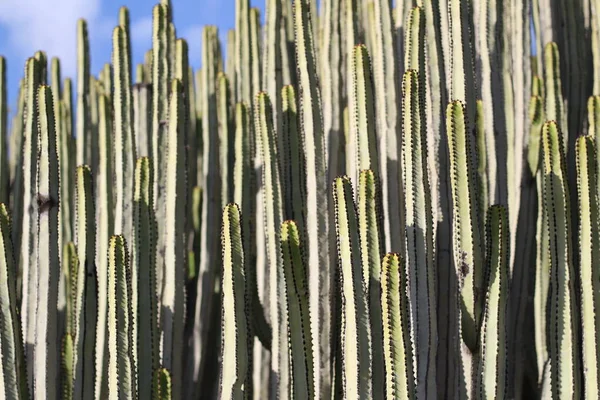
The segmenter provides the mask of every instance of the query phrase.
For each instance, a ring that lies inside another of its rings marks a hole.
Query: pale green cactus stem
[[[1,344],[0,351],[3,360],[0,392],[6,400],[27,399],[27,381],[21,331],[21,324],[18,317],[16,282],[16,268],[13,251],[11,235],[11,223],[8,211],[4,203],[0,203],[0,314],[3,322],[0,340]]]
[[[465,109],[461,101],[453,101],[448,106],[447,111],[448,145],[450,157],[453,210],[453,222],[454,262],[459,280],[462,304],[462,338],[471,351],[475,351],[478,332],[485,294],[483,270],[483,261],[477,199],[476,184],[471,156],[470,140],[466,123]]]
[[[86,146],[90,148],[89,154],[90,154],[88,163],[95,171],[99,162],[98,157],[98,152],[97,141],[98,133],[99,115],[98,98],[102,90],[100,81],[91,75],[90,80],[89,110],[90,120],[90,132],[86,141],[90,142]]]
[[[12,235],[13,239],[13,243],[17,252],[20,252],[21,235],[23,212],[24,187],[22,162],[23,162],[24,153],[23,149],[25,120],[27,91],[26,78],[20,79],[17,108],[11,124],[10,151],[10,174],[12,189],[12,195],[10,201],[10,206],[13,211]],[[17,279],[21,280],[21,272],[20,255],[16,254],[16,263],[19,271],[17,275]],[[18,300],[20,303],[21,293],[20,283],[18,286]]]
[[[374,0],[370,0],[363,3],[363,8],[362,21],[365,39],[368,48],[372,48],[374,52],[378,48],[379,44],[377,40],[375,13],[375,9],[376,5]]]
[[[478,212],[482,219],[485,219],[486,213],[490,202],[489,192],[490,182],[493,187],[496,181],[492,181],[488,179],[488,162],[490,159],[487,153],[486,141],[485,110],[483,100],[477,100],[476,105],[476,118],[475,124],[477,173],[478,205]]]
[[[498,182],[497,169],[496,142],[495,135],[499,109],[502,105],[502,99],[499,87],[500,82],[499,75],[501,69],[496,67],[495,63],[500,59],[499,50],[503,43],[496,38],[501,38],[499,34],[505,27],[500,25],[501,17],[498,12],[497,0],[493,0],[488,4],[472,3],[475,29],[474,41],[476,57],[479,67],[477,71],[477,77],[480,83],[478,94],[479,99],[477,103],[475,124],[477,129],[478,155],[481,160],[485,154],[486,162],[482,166],[480,161],[479,166],[484,168],[478,175],[485,175],[484,181],[492,183],[481,188],[481,197],[489,198],[492,203],[498,200],[496,182]],[[487,210],[488,203],[484,203],[481,215],[484,215]],[[509,184],[503,182],[502,185]]]
[[[423,17],[418,21],[423,24],[420,30],[425,32],[418,37],[425,36],[423,45],[427,56],[423,71],[418,69],[420,80],[425,82],[427,86],[421,85],[426,106],[427,122],[429,184],[432,193],[433,235],[436,248],[435,262],[437,266],[438,292],[441,297],[450,301],[438,303],[438,338],[437,375],[447,376],[446,382],[438,381],[438,398],[453,397],[454,374],[458,369],[453,367],[453,363],[458,357],[454,352],[456,347],[451,343],[455,339],[454,326],[459,318],[454,314],[454,298],[457,294],[454,269],[448,266],[452,265],[451,234],[451,213],[449,161],[446,149],[447,137],[445,122],[445,109],[447,105],[449,62],[449,35],[447,2],[441,3],[429,0],[419,0],[415,3],[420,7]],[[409,8],[413,6],[405,1],[403,15],[398,15],[397,23],[405,23]],[[396,57],[402,60],[402,52]],[[399,12],[403,10],[397,7]]]
[[[25,103],[27,87],[26,86],[25,78],[20,79],[17,100],[17,106],[10,127],[10,140],[9,144],[10,152],[10,173],[11,183],[16,187],[12,189],[17,191],[17,185],[20,185],[18,189],[22,190],[22,184],[19,180],[22,176],[22,171],[17,167],[21,165],[22,149],[22,139],[24,123]],[[15,235],[15,230],[13,230],[13,235]]]
[[[62,98],[61,99],[63,105],[62,110],[63,114],[60,116],[64,119],[63,126],[65,129],[64,135],[69,139],[68,148],[62,150],[68,153],[69,166],[72,174],[70,182],[70,193],[74,193],[74,176],[76,156],[76,142],[73,136],[74,123],[73,90],[73,84],[71,78],[65,78],[63,84]],[[69,204],[72,208],[74,205],[74,201],[73,196],[69,196]],[[74,223],[73,218],[71,218],[72,229],[73,229]]]
[[[47,54],[43,51],[36,51],[33,57],[37,60],[38,60],[40,67],[39,74],[40,84],[45,85],[47,84],[48,67],[48,63]]]
[[[298,116],[295,90],[290,84],[281,89],[282,105],[282,130],[279,135],[280,141],[279,159],[282,179],[281,182],[284,189],[284,217],[295,221],[301,236],[305,238],[306,214],[305,206],[306,202],[306,172],[305,168],[306,158],[303,150],[304,146],[304,140],[298,125]]]
[[[131,44],[130,19],[129,9],[125,6],[119,7],[118,22],[119,26],[124,30],[125,35],[124,42],[125,42],[124,47],[127,51],[126,55],[124,55],[124,59],[127,64],[128,72],[130,75],[132,68],[133,64],[131,62],[132,58],[131,53],[132,49]]]
[[[330,261],[328,215],[329,208],[328,185],[324,178],[327,177],[327,163],[317,71],[317,65],[314,34],[311,28],[312,21],[307,0],[296,0],[294,4],[294,18],[296,53],[296,59],[298,67],[299,97],[299,114],[300,128],[304,133],[304,148],[306,179],[306,222],[308,274],[309,285],[312,289],[309,294],[310,298],[311,330],[315,352],[315,394],[317,398],[329,398],[331,390],[330,363],[331,331],[330,289],[332,285],[333,272]]]
[[[250,144],[250,132],[251,126],[249,109],[245,103],[237,103],[236,110],[234,149],[233,184],[233,198],[235,203],[240,205],[240,211],[250,213],[252,210],[251,177]],[[263,308],[258,295],[257,280],[255,268],[249,260],[247,266],[247,281],[252,291],[252,297],[251,299],[253,316],[252,321],[254,333],[263,344],[265,348],[270,348],[271,342],[271,337],[270,329],[265,317]],[[244,218],[241,223],[242,225],[242,232],[248,232],[243,234],[243,245],[246,253],[251,246],[251,218]]]
[[[369,309],[371,327],[372,349],[372,374],[373,398],[384,398],[385,380],[383,349],[383,339],[381,309],[381,226],[380,203],[381,195],[379,191],[379,183],[372,170],[362,170],[359,176],[358,205],[358,218],[363,278],[366,286],[366,293]]]
[[[328,172],[328,183],[345,171],[345,166],[341,163],[344,146],[342,128],[342,116],[343,98],[346,93],[341,74],[343,70],[342,58],[343,40],[341,34],[341,17],[342,0],[329,0],[323,2],[320,7],[321,15],[319,19],[320,36],[318,57],[323,113],[323,126],[327,158]]]
[[[596,146],[600,143],[600,96],[591,96],[588,100],[587,106],[588,124],[588,135],[594,139]],[[600,171],[600,158],[597,156],[597,171]],[[600,196],[600,186],[597,186],[598,196]]]
[[[284,22],[283,13],[284,2],[280,0],[268,0],[265,5],[266,10],[265,33],[262,76],[263,88],[267,93],[275,99],[273,114],[274,122],[277,132],[281,132],[281,123],[282,101],[278,95],[283,85],[282,60],[282,43],[286,42],[285,31],[281,28]]]
[[[567,146],[568,140],[568,136],[567,125],[565,117],[565,109],[564,100],[562,96],[562,85],[560,73],[560,59],[558,47],[556,43],[552,42],[545,45],[543,54],[544,64],[544,72],[545,94],[544,98],[545,102],[544,108],[547,121],[556,121],[557,126],[563,134],[562,141],[563,147]]]
[[[195,87],[194,72],[191,66],[188,65],[186,94],[187,104],[189,108],[188,116],[190,124],[187,139],[188,153],[187,157],[188,161],[188,178],[189,190],[198,184],[197,177],[197,171],[198,167],[195,161],[198,153],[200,153],[199,148],[198,130],[200,125],[196,107],[196,99],[199,95]]]
[[[273,125],[272,112],[272,107],[269,97],[266,93],[262,92],[257,95],[254,114],[255,130],[259,145],[259,152],[263,167],[262,171],[264,187],[263,203],[265,220],[263,229],[264,233],[269,278],[269,300],[270,322],[272,327],[271,360],[272,380],[271,394],[276,395],[280,398],[287,398],[289,382],[289,355],[286,349],[288,330],[287,322],[282,317],[286,308],[286,300],[283,294],[283,271],[279,240],[280,227],[283,219],[282,202],[282,192],[280,180],[279,166],[277,162],[277,148],[276,133]]]
[[[39,110],[37,121],[39,136],[39,157],[37,173],[37,201],[38,205],[37,220],[38,233],[37,242],[37,261],[32,267],[38,270],[37,283],[35,292],[35,328],[33,356],[33,398],[57,399],[59,392],[60,349],[58,345],[57,308],[60,271],[59,245],[58,240],[59,200],[59,166],[53,101],[50,86],[40,86],[37,99]]]
[[[257,8],[251,8],[250,11],[251,56],[252,89],[252,93],[253,95],[263,90],[262,79],[262,57],[260,56],[262,47],[262,42],[263,34],[260,22],[260,10]]]
[[[222,337],[221,348],[222,360],[220,382],[220,399],[252,399],[251,368],[252,337],[249,307],[251,292],[242,242],[242,224],[239,207],[235,204],[228,204],[223,211],[223,221],[221,237],[223,252],[222,304]]]
[[[7,102],[6,62],[5,58],[0,56],[0,138],[2,138],[0,141],[0,201],[6,203],[8,202],[9,184],[9,172],[8,153],[6,143],[8,125]]]
[[[352,181],[357,182],[361,170],[372,170],[376,179],[381,179],[379,171],[378,141],[377,132],[373,80],[370,57],[366,46],[358,45],[353,49],[351,66],[353,91],[350,101],[350,119],[352,132],[350,136],[350,149],[357,153],[347,155],[355,160],[355,167],[350,172]]]
[[[133,179],[136,159],[133,129],[131,83],[130,69],[131,62],[129,56],[130,50],[128,46],[129,40],[124,26],[117,26],[113,32],[113,60],[115,93],[114,98],[114,158],[115,166],[114,170],[115,178],[115,215],[114,232],[123,235],[129,243],[132,237],[132,215]],[[134,269],[132,278],[134,282],[136,273]],[[132,304],[135,308],[135,298]],[[136,285],[132,286],[135,290]]]
[[[344,16],[341,24],[343,42],[342,59],[342,68],[344,68],[342,75],[342,83],[346,89],[344,96],[344,108],[340,116],[342,121],[342,128],[344,136],[345,149],[344,153],[345,161],[344,165],[346,173],[356,182],[355,170],[356,156],[356,147],[355,138],[351,131],[351,125],[345,123],[350,122],[349,114],[354,109],[353,100],[355,93],[352,77],[353,75],[354,60],[353,56],[355,47],[359,43],[357,29],[358,31],[357,23],[358,25],[356,10],[357,7],[356,0],[343,0],[342,5],[341,14]]]
[[[155,259],[156,237],[156,223],[153,205],[153,174],[151,161],[146,157],[140,157],[136,162],[134,198],[133,209],[133,224],[134,228],[131,254],[132,268],[138,269],[138,335],[137,342],[138,364],[138,399],[150,398],[154,371],[159,367],[159,335],[157,327],[158,301],[156,290],[156,268]]]
[[[73,375],[74,377],[73,368],[73,339],[70,333],[66,333],[62,339],[61,354],[61,392],[63,400],[73,400]]]
[[[342,382],[344,399],[366,399],[372,397],[372,374],[371,333],[369,311],[369,303],[367,295],[367,284],[364,279],[361,263],[359,229],[351,182],[348,177],[338,177],[333,184],[333,193],[335,209],[335,220],[338,248],[338,257],[341,298],[341,328],[339,332],[342,358]]]
[[[139,63],[136,67],[135,74],[135,84],[140,84],[145,83],[146,79],[147,81],[146,71],[145,67],[143,63]]]
[[[294,221],[289,220],[282,223],[280,235],[284,274],[284,285],[287,307],[283,316],[288,326],[289,335],[286,346],[290,354],[290,367],[291,383],[289,389],[289,398],[315,399],[314,380],[313,348],[310,327],[310,317],[308,299],[308,290],[306,268],[303,260],[301,236]]]
[[[202,166],[199,165],[200,185],[203,188],[201,240],[200,250],[201,254],[198,277],[194,319],[192,354],[188,356],[188,370],[192,372],[193,378],[189,384],[197,384],[194,389],[188,388],[188,392],[201,390],[197,385],[202,374],[203,365],[207,360],[203,357],[204,351],[208,351],[207,344],[210,322],[210,315],[213,310],[214,290],[218,272],[221,264],[221,254],[219,236],[214,230],[221,225],[221,188],[219,159],[217,110],[215,86],[217,74],[220,69],[219,58],[219,50],[218,29],[213,26],[205,26],[203,32],[203,44],[201,84],[201,92],[202,137]]]
[[[165,247],[163,280],[161,289],[161,307],[160,320],[162,352],[162,364],[173,373],[173,398],[180,398],[183,354],[183,337],[185,306],[185,281],[186,233],[185,229],[186,209],[186,176],[185,131],[186,127],[185,114],[185,105],[183,101],[183,87],[181,82],[175,79],[172,83],[169,116],[168,132],[165,165],[166,170],[164,174],[166,180],[165,195],[166,200],[165,209],[165,216],[166,226],[164,232]]]
[[[542,134],[543,182],[542,197],[543,195],[544,223],[542,229],[548,229],[549,243],[550,278],[548,312],[550,318],[548,330],[549,354],[552,361],[551,376],[551,389],[553,398],[572,399],[580,398],[578,372],[578,365],[576,345],[577,339],[576,315],[573,268],[573,257],[571,245],[571,224],[568,186],[566,180],[566,170],[561,133],[557,122],[549,121],[544,124]]]
[[[233,200],[233,151],[231,151],[234,133],[231,115],[231,102],[229,82],[228,78],[222,71],[217,77],[216,87],[217,85],[217,109],[219,145],[219,150],[221,181],[221,202],[223,207]]]
[[[494,205],[489,208],[487,215],[487,234],[486,279],[489,285],[486,297],[479,339],[480,347],[478,369],[476,380],[477,399],[500,399],[509,397],[508,389],[510,384],[508,377],[509,371],[508,325],[509,311],[510,237],[507,209],[503,206]]]
[[[144,76],[145,78],[144,83],[146,83],[151,84],[153,79],[153,69],[152,65],[153,61],[153,50],[149,48],[144,55],[144,72],[145,70]]]
[[[527,147],[527,162],[532,176],[536,176],[539,169],[541,150],[541,129],[544,122],[544,110],[543,99],[535,94],[530,100],[529,107],[530,126],[529,139]]]
[[[99,81],[101,88],[100,95],[106,95],[112,102],[112,97],[114,88],[112,64],[106,63],[100,73]]]
[[[77,272],[79,265],[79,261],[77,255],[77,250],[73,242],[69,242],[64,245],[61,258],[62,268],[62,272],[64,284],[64,290],[66,299],[65,312],[65,333],[62,338],[61,371],[61,376],[62,396],[66,399],[73,399],[74,395],[74,380],[75,372],[74,357],[73,322],[74,318],[77,286]]]
[[[251,51],[250,12],[250,4],[249,0],[236,0],[235,13],[236,20],[235,27],[236,34],[235,39],[235,69],[236,81],[235,98],[237,102],[244,102],[251,104],[253,101],[251,70]]]
[[[540,75],[536,75],[532,77],[531,92],[532,97],[533,96],[538,96],[542,98],[544,97],[544,84],[543,80]]]
[[[108,340],[108,398],[130,400],[136,398],[134,387],[135,374],[132,367],[133,361],[131,355],[132,338],[131,333],[131,319],[133,311],[130,300],[131,290],[131,270],[129,260],[129,252],[124,237],[121,235],[111,236],[108,249],[108,318],[107,322]]]
[[[459,100],[466,104],[466,115],[468,121],[475,121],[475,103],[473,100],[476,96],[474,69],[473,39],[469,21],[471,17],[470,2],[463,0],[448,0],[448,15],[450,38],[450,51],[449,55],[451,80],[449,86],[450,99]]]
[[[150,152],[151,140],[150,135],[152,131],[152,98],[153,90],[151,85],[144,83],[137,83],[132,88],[132,96],[134,113],[133,114],[134,118],[133,125],[134,135],[136,148],[136,152],[139,157],[150,157]]]
[[[62,271],[65,283],[66,307],[65,332],[66,332],[71,334],[73,330],[74,309],[75,305],[77,283],[76,274],[79,264],[77,253],[77,248],[73,242],[69,242],[64,245],[61,259]],[[72,334],[71,339],[73,339]]]
[[[534,159],[529,161],[535,167],[536,177],[536,187],[538,194],[538,206],[536,228],[536,266],[534,296],[534,312],[535,340],[538,374],[538,383],[542,384],[544,377],[544,370],[549,368],[549,346],[547,334],[547,327],[549,322],[547,316],[550,274],[549,245],[549,233],[545,226],[545,218],[542,193],[543,181],[543,172],[541,168],[541,141],[542,127],[544,123],[544,111],[543,100],[539,97],[533,97],[530,105],[532,113],[530,115],[531,121],[529,151]]]
[[[153,30],[152,83],[152,130],[149,156],[153,163],[153,168],[155,172],[154,189],[153,197],[155,202],[157,222],[165,219],[164,175],[165,167],[167,128],[168,112],[168,102],[170,67],[168,57],[168,7],[162,4],[157,4],[153,10]],[[156,260],[158,267],[158,273],[157,280],[159,291],[161,286],[163,273],[162,268],[164,264],[164,248],[165,244],[164,233],[165,224],[158,224],[157,239],[157,255]]]
[[[91,128],[90,103],[90,84],[91,80],[90,69],[90,54],[87,21],[79,19],[77,25],[77,113],[76,140],[77,146],[76,161],[77,165],[81,165],[92,162],[91,157],[91,140],[90,136]]]
[[[72,205],[70,200],[73,189],[72,184],[72,173],[74,169],[71,163],[70,151],[71,137],[67,135],[68,131],[65,126],[67,122],[64,117],[64,103],[60,100],[63,96],[63,92],[61,89],[61,68],[60,59],[53,57],[51,63],[51,84],[54,101],[56,120],[56,129],[58,137],[58,144],[61,174],[61,215],[60,213],[61,236],[60,243],[65,243],[72,240],[73,235],[72,228],[73,221],[71,217],[72,209]],[[61,251],[63,246],[60,246]]]
[[[108,98],[103,94],[98,99],[99,103],[98,146],[99,163],[95,177],[95,206],[96,212],[95,221],[97,234],[96,239],[95,270],[98,293],[107,293],[107,255],[110,232],[113,232],[114,221],[113,214],[114,210],[113,191],[114,182],[113,177],[113,126],[112,107]],[[96,399],[102,398],[106,393],[106,370],[105,339],[107,311],[107,297],[99,295],[97,301],[97,308],[96,345],[95,356],[96,364],[95,393]]]
[[[402,109],[403,121],[402,151],[401,156],[405,197],[406,239],[406,269],[412,332],[414,339],[415,374],[417,382],[416,392],[419,398],[428,398],[435,395],[436,387],[436,352],[437,335],[436,290],[434,256],[433,220],[427,160],[428,160],[427,136],[423,95],[424,91],[420,89],[418,72],[409,69],[403,76],[403,105]]]
[[[283,84],[286,85],[297,85],[297,74],[295,54],[294,35],[294,22],[293,3],[285,0],[282,4],[282,23],[281,27],[282,33],[282,40],[281,44]]]
[[[165,368],[161,368],[156,371],[154,380],[157,388],[155,396],[156,400],[172,400],[172,388],[171,375],[169,371]]]
[[[412,399],[416,398],[412,343],[410,331],[409,300],[407,291],[404,289],[408,284],[404,266],[400,255],[395,253],[388,253],[383,259],[381,269],[381,280],[382,288],[381,305],[383,324],[384,361],[385,365],[385,387],[387,399]]]
[[[235,135],[234,141],[233,194],[234,202],[239,205],[242,215],[252,215],[254,200],[252,185],[253,176],[251,156],[251,128],[252,130],[250,111],[246,103],[237,103],[236,108]],[[252,291],[251,308],[253,316],[251,320],[254,333],[263,344],[266,349],[271,347],[271,335],[270,328],[267,322],[264,308],[260,301],[256,267],[250,254],[254,241],[252,227],[252,218],[242,218],[243,247],[245,252],[247,281]],[[262,347],[260,343],[253,343],[253,360],[256,375],[253,379],[253,385],[257,396],[268,396],[268,377],[270,369],[269,355]],[[262,289],[264,278],[260,283]]]
[[[382,187],[382,197],[384,222],[385,252],[396,248],[403,254],[404,235],[402,210],[403,206],[402,180],[399,165],[399,158],[400,150],[398,141],[400,122],[397,106],[400,102],[400,94],[398,88],[399,79],[395,54],[395,48],[390,3],[385,0],[375,0],[374,5],[374,22],[371,26],[380,28],[376,30],[372,48],[375,84],[375,97],[377,117],[377,133],[380,138],[379,144],[380,168]]]
[[[193,235],[191,239],[192,244],[188,243],[191,248],[188,252],[188,268],[186,277],[188,282],[195,282],[198,274],[197,268],[199,263],[198,261],[201,255],[200,252],[200,239],[201,219],[201,215],[203,195],[202,189],[195,185],[192,189],[192,205]],[[186,294],[189,300],[192,296],[196,297],[191,293]],[[189,309],[186,304],[186,315],[188,315]]]
[[[582,394],[587,400],[600,397],[599,387],[598,360],[599,356],[598,339],[600,334],[596,314],[600,307],[600,287],[598,272],[596,267],[600,262],[600,248],[599,203],[597,188],[596,150],[593,135],[577,137],[576,144],[577,182],[579,218],[578,222],[579,228],[578,238],[579,258],[580,307],[582,338],[582,362],[585,367]]]
[[[22,213],[20,236],[16,236],[15,240],[20,246],[20,250],[18,266],[22,277],[22,292],[21,317],[28,369],[28,383],[30,392],[33,392],[33,370],[34,366],[33,351],[35,336],[35,310],[36,304],[34,295],[38,278],[38,271],[35,267],[37,260],[37,213],[38,205],[36,201],[36,172],[38,168],[38,160],[37,156],[39,144],[37,125],[38,113],[37,91],[40,84],[39,75],[39,62],[33,58],[29,58],[26,64],[26,83],[27,87],[25,123],[23,138],[23,155],[22,159],[23,195],[22,208],[15,210]]]
[[[113,170],[115,191],[114,218],[113,233],[122,235],[130,244],[133,239],[133,198],[135,161],[137,157],[135,153],[134,134],[132,128],[133,118],[131,86],[131,64],[129,42],[125,25],[113,28],[113,59],[115,95],[113,104],[114,112],[114,125],[113,146],[114,166]],[[135,265],[131,267],[131,293],[130,300],[132,309],[137,311],[138,303],[138,271]],[[134,341],[137,337],[137,312],[132,314],[131,328]],[[137,348],[130,349],[133,362],[131,368],[135,375],[137,367]],[[132,391],[137,392],[137,381],[133,381]]]
[[[78,166],[76,173],[76,233],[75,238],[77,249],[77,258],[78,262],[70,277],[72,284],[72,309],[71,328],[69,332],[72,336],[73,342],[74,388],[73,399],[93,399],[95,388],[95,360],[96,328],[97,318],[96,314],[98,297],[95,262],[96,243],[94,195],[91,171],[88,166]]]
[[[227,55],[225,69],[225,74],[229,77],[230,83],[232,90],[232,96],[234,100],[236,97],[236,90],[237,86],[236,75],[236,33],[235,29],[231,29],[227,31],[227,36],[226,47]]]
[[[196,166],[197,168],[197,182],[198,186],[203,187],[203,150],[204,146],[203,141],[203,111],[205,95],[203,80],[204,74],[203,70],[200,68],[195,72],[194,78],[197,96],[196,97],[196,102],[193,106],[196,108],[197,126],[196,134],[197,144]]]

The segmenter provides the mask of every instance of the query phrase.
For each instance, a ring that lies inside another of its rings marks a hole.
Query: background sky
[[[31,56],[38,50],[45,50],[49,58],[56,56],[60,57],[63,77],[68,76],[76,80],[76,26],[78,18],[82,17],[87,20],[91,50],[91,63],[92,73],[96,75],[105,63],[110,62],[112,29],[117,25],[119,8],[124,5],[130,10],[132,48],[135,65],[143,61],[144,53],[151,48],[152,20],[152,8],[159,0],[0,0],[0,55],[7,57],[7,72],[9,103],[12,110],[16,104],[19,81],[22,76],[26,59]],[[227,31],[235,27],[235,0],[172,0],[175,24],[178,36],[188,39],[190,62],[194,68],[200,67],[202,26],[211,24],[218,26],[223,47],[225,47]],[[262,19],[264,0],[251,0],[252,6],[260,7]]]

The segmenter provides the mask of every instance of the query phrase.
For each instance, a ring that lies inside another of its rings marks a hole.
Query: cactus
[[[138,307],[136,311],[138,315],[138,335],[137,340],[139,392],[139,398],[150,398],[150,392],[154,371],[158,366],[159,361],[158,352],[158,331],[157,327],[158,303],[156,281],[155,249],[156,245],[156,223],[153,208],[153,177],[152,164],[146,156],[137,160],[136,164],[133,215],[133,224],[134,228],[131,255],[132,268],[137,269],[138,275]]]
[[[306,174],[306,208],[313,212],[305,214],[307,218],[305,228],[308,240],[308,273],[309,285],[315,289],[310,292],[311,331],[315,349],[315,393],[318,398],[329,398],[331,384],[329,375],[330,333],[331,317],[328,309],[332,276],[329,252],[328,204],[327,185],[323,178],[326,177],[326,153],[321,108],[321,101],[317,78],[317,66],[315,46],[315,36],[311,26],[312,22],[308,0],[296,0],[294,4],[294,16],[296,59],[298,65],[299,99],[299,114],[300,128],[304,133],[304,150]]]
[[[582,391],[586,398],[594,398],[599,396],[598,355],[598,335],[600,331],[597,326],[596,313],[600,299],[598,287],[597,274],[594,270],[594,266],[600,262],[600,241],[598,221],[599,204],[597,189],[597,174],[595,160],[596,156],[595,143],[591,136],[580,136],[576,142],[577,182],[579,218],[579,256],[580,270],[579,274],[580,290],[580,310],[582,329],[582,361],[586,368]]]
[[[341,315],[342,324],[341,328],[342,366],[343,397],[348,399],[359,398],[370,398],[372,394],[372,358],[369,304],[367,286],[361,264],[361,255],[358,223],[353,197],[352,185],[347,177],[339,177],[334,181],[334,198],[336,221],[335,221],[338,246],[338,255],[342,310]]]
[[[488,210],[487,227],[487,234],[486,279],[489,283],[483,314],[479,340],[481,348],[476,387],[478,398],[489,399],[506,398],[508,394],[509,381],[507,375],[510,362],[508,358],[507,319],[509,312],[509,250],[509,235],[507,210],[502,206],[494,205]]]
[[[108,394],[109,398],[128,399],[135,399],[133,361],[131,354],[132,344],[131,329],[130,325],[133,311],[130,297],[131,291],[131,268],[129,260],[129,252],[125,240],[121,234],[110,238],[108,250],[108,308],[107,328],[108,334]]]
[[[37,220],[38,231],[37,242],[37,259],[33,267],[38,270],[37,279],[37,290],[35,300],[35,337],[33,353],[33,397],[44,395],[51,399],[58,397],[59,348],[52,344],[57,343],[57,309],[60,266],[58,245],[59,229],[59,164],[58,159],[54,109],[51,89],[47,86],[40,86],[37,101],[39,105],[39,112],[38,119],[40,154],[38,163],[37,182],[37,201],[38,205]]]
[[[87,22],[81,18],[77,25],[77,113],[76,140],[77,146],[76,161],[77,165],[82,165],[87,163],[91,163],[91,133],[90,96],[90,55]]]
[[[384,358],[386,375],[385,376],[385,388],[386,398],[395,399],[410,399],[415,398],[413,355],[409,323],[408,293],[402,289],[406,280],[400,255],[395,253],[388,253],[382,261],[381,274],[382,289],[381,304],[383,327]]]
[[[409,281],[409,306],[413,330],[416,362],[417,393],[419,397],[428,397],[428,393],[433,393],[435,387],[436,375],[435,361],[436,357],[437,317],[434,304],[436,304],[433,237],[433,221],[430,189],[427,168],[427,150],[426,125],[422,95],[419,84],[419,74],[413,70],[408,70],[403,77],[403,132],[401,157],[404,174],[403,178],[405,198],[406,238],[406,268]]]
[[[2,368],[3,381],[0,389],[4,394],[6,399],[23,399],[27,397],[27,393],[25,365],[21,333],[21,322],[19,322],[16,292],[16,270],[11,237],[11,223],[9,214],[5,204],[0,202],[0,313],[3,321],[1,334],[2,346],[0,350],[4,361]]]
[[[542,134],[543,176],[543,191],[544,227],[548,230],[549,246],[550,275],[548,312],[550,317],[549,322],[549,351],[552,362],[551,375],[551,389],[553,398],[579,398],[578,370],[576,367],[578,363],[575,347],[577,330],[574,324],[576,318],[573,279],[573,259],[571,240],[570,206],[566,176],[562,138],[557,122],[549,121],[544,124]]]
[[[223,296],[222,345],[223,363],[221,367],[220,386],[220,399],[238,399],[251,398],[251,371],[250,364],[252,347],[250,346],[252,338],[248,310],[250,291],[242,241],[241,217],[239,208],[234,204],[230,204],[224,207],[223,216],[222,240],[223,256],[223,269],[222,290]]]
[[[161,300],[160,325],[161,329],[162,359],[164,365],[173,375],[173,397],[180,398],[182,361],[183,353],[182,349],[183,333],[185,265],[185,236],[186,180],[185,167],[186,163],[184,141],[185,124],[184,115],[183,90],[182,83],[175,79],[172,84],[170,101],[167,146],[166,171],[164,172],[166,180],[165,196],[167,200],[165,218],[171,222],[165,225],[164,236],[165,245],[163,285],[160,289],[162,294]]]
[[[288,387],[288,354],[284,346],[288,332],[286,321],[282,320],[281,316],[285,308],[285,298],[281,295],[283,282],[283,272],[281,255],[279,249],[279,231],[282,220],[282,198],[279,169],[277,162],[276,135],[273,124],[271,103],[267,94],[262,92],[257,95],[254,115],[255,125],[255,130],[260,146],[259,151],[263,166],[264,198],[263,204],[265,218],[264,233],[266,248],[267,262],[269,266],[269,299],[270,321],[272,329],[271,360],[271,369],[274,376],[273,383],[276,392],[271,391],[271,396],[278,392],[279,397],[286,398],[286,394],[279,389]]]
[[[93,398],[96,378],[95,367],[96,325],[97,319],[96,312],[98,308],[96,303],[98,298],[95,264],[96,240],[94,227],[95,215],[92,178],[90,168],[86,166],[79,166],[76,173],[76,233],[77,263],[71,271],[72,299],[73,297],[71,327],[69,332],[72,337],[73,343],[72,355],[74,370],[73,398],[78,399]]]
[[[310,317],[307,291],[308,293],[306,270],[303,259],[299,232],[295,222],[289,220],[282,223],[280,235],[284,274],[284,285],[287,304],[284,313],[289,333],[287,347],[290,354],[290,370],[291,380],[289,398],[315,399],[314,378],[313,347],[310,328]]]

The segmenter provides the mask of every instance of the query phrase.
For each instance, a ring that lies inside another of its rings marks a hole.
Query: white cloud
[[[24,60],[38,50],[44,50],[49,57],[58,56],[61,60],[63,74],[75,77],[76,65],[77,20],[82,17],[87,20],[91,46],[97,33],[104,33],[107,27],[100,19],[100,0],[1,0],[0,5],[0,23],[9,31],[6,39],[16,54]]]

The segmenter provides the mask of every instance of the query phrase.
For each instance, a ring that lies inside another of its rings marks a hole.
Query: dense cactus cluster
[[[235,0],[235,27],[222,45],[216,26],[203,28],[201,70],[189,66],[187,42],[176,35],[171,2],[163,0],[153,8],[152,46],[141,65],[132,66],[129,13],[122,7],[112,39],[112,62],[92,76],[86,21],[77,23],[78,80],[62,79],[59,60],[37,51],[26,63],[12,123],[8,124],[6,61],[0,56],[0,395],[4,399],[411,399],[599,399],[600,315],[600,160],[595,147],[600,138],[600,2],[593,0],[395,0],[320,0],[266,0],[265,25],[249,0]]]

